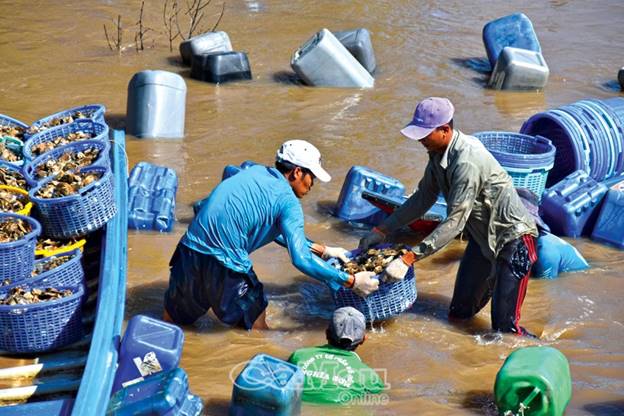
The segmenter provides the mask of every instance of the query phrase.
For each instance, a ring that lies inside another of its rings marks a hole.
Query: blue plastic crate
[[[375,276],[379,281],[379,289],[365,298],[362,298],[350,289],[342,288],[332,293],[337,308],[348,306],[358,309],[365,317],[368,322],[384,320],[400,314],[412,306],[417,299],[417,295],[414,266],[410,266],[407,274],[403,280],[395,283],[387,283],[382,281],[382,274]],[[350,252],[349,257],[355,257],[362,251],[357,249]],[[382,244],[373,248],[381,249],[393,246],[390,244]],[[330,259],[328,262],[332,265],[337,265],[338,259]]]
[[[616,185],[608,191],[607,195],[604,200],[591,236],[592,239],[601,242],[614,246],[620,249],[624,249],[624,181],[620,186]]]
[[[173,169],[158,166],[145,162],[139,162],[132,170],[129,177],[129,185],[128,200],[129,204],[128,227],[134,229],[145,229],[166,232],[171,231],[175,222],[175,201],[178,184],[177,174]]]
[[[69,124],[64,124],[41,132],[33,135],[24,143],[24,156],[27,162],[38,156],[33,154],[33,147],[42,143],[49,142],[59,137],[65,137],[72,133],[82,132],[89,135],[91,140],[109,141],[109,129],[107,125],[90,119],[79,119]]]
[[[55,300],[25,305],[0,305],[0,350],[16,353],[32,353],[49,351],[62,347],[78,340],[83,335],[82,316],[82,301],[85,290],[81,287],[56,287],[60,290],[71,289],[73,294],[63,298]]]
[[[184,333],[178,326],[143,315],[136,315],[129,322],[119,349],[118,369],[116,373],[112,391],[115,392],[126,385],[156,373],[177,368],[181,357],[184,339]]]
[[[0,223],[7,221],[12,221],[18,219],[22,220],[30,225],[31,231],[18,241],[0,243],[0,282],[6,279],[13,280],[22,280],[30,276],[34,263],[35,255],[34,253],[38,236],[41,234],[41,226],[38,221],[33,218],[17,214],[0,212]]]
[[[83,152],[91,149],[95,149],[99,152],[97,157],[94,162],[90,165],[83,166],[83,168],[87,166],[98,166],[110,169],[110,160],[109,156],[110,146],[107,141],[89,140],[85,140],[58,147],[36,158],[24,167],[23,172],[26,179],[31,186],[35,186],[46,179],[46,177],[39,177],[36,172],[38,168],[50,160],[57,159],[67,153],[71,153]]]
[[[80,120],[76,118],[79,112],[83,114],[83,118],[90,119],[102,124],[106,124],[104,117],[106,109],[104,105],[100,104],[89,104],[72,108],[55,113],[33,122],[27,132],[27,138],[37,133],[49,128],[55,127],[55,125],[45,125],[51,123],[55,123],[58,125],[66,124],[60,119],[70,116],[75,120]]]
[[[232,396],[229,411],[229,416],[282,416],[299,415],[301,410],[301,395],[303,390],[304,378],[303,372],[298,366],[265,354],[258,354],[251,359],[234,381]]]
[[[541,47],[531,21],[527,16],[522,13],[516,13],[511,15],[505,16],[489,22],[484,26],[482,35],[484,44],[491,67],[494,68],[499,55],[503,49],[508,46],[537,52],[541,52]]]
[[[599,212],[600,205],[608,189],[604,184],[596,182],[583,171],[575,171],[557,184],[545,191],[540,206],[540,215],[550,228],[553,233],[560,236],[577,237],[590,235],[592,231]]]
[[[353,166],[348,172],[342,187],[336,206],[335,215],[344,220],[373,225],[379,224],[387,215],[378,208],[362,198],[362,190],[367,190],[390,196],[403,196],[405,192],[405,187],[398,179],[388,176],[369,168],[361,166]]]
[[[24,175],[23,176],[23,171],[21,167],[9,163],[2,160],[0,160],[0,185],[5,185],[14,186],[19,184],[8,183],[10,182],[4,178],[2,171],[7,171],[16,177],[17,181],[23,181],[23,186],[16,186],[27,191],[28,187],[28,183]]]
[[[108,416],[195,416],[201,414],[203,406],[200,398],[188,393],[188,376],[182,368],[176,368],[156,374],[144,380],[126,387],[116,392],[111,398],[106,414]]]
[[[55,178],[49,178],[40,183],[29,191],[29,197],[35,204],[35,211],[43,226],[45,235],[55,238],[65,239],[83,236],[104,226],[117,212],[117,208],[113,193],[113,175],[111,169],[95,166],[90,166],[77,171],[83,173],[98,173],[102,176],[97,180],[82,188],[75,194],[57,198],[42,198],[36,195],[39,189]]]
[[[15,287],[19,286],[24,287],[75,287],[84,285],[85,281],[83,268],[81,263],[82,253],[80,249],[76,249],[68,252],[34,261],[34,269],[39,264],[43,264],[57,257],[66,256],[72,257],[71,259],[57,267],[33,277],[29,277],[23,280],[19,280],[13,279],[10,285],[0,286],[0,296],[5,294]]]

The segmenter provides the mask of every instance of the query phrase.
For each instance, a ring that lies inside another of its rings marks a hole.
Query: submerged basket
[[[20,280],[29,277],[33,269],[34,259],[34,251],[37,239],[41,232],[41,225],[33,218],[12,213],[4,213],[0,212],[0,223],[12,219],[20,219],[28,223],[32,230],[22,238],[16,241],[0,243],[0,280],[10,279],[12,281]]]
[[[25,177],[31,186],[35,186],[39,183],[46,180],[48,178],[38,178],[36,174],[37,168],[52,159],[57,159],[67,152],[82,152],[95,147],[100,152],[94,163],[87,166],[95,166],[110,167],[110,161],[109,154],[110,146],[107,141],[95,140],[85,140],[65,145],[54,149],[41,155],[26,165],[23,171]]]
[[[70,252],[61,253],[58,257],[65,256],[71,257],[71,259],[55,268],[42,273],[36,276],[32,277],[0,287],[0,296],[3,296],[15,287],[20,286],[25,288],[40,287],[76,287],[83,286],[85,282],[84,272],[81,261],[82,257],[82,253],[80,249],[76,249]],[[34,268],[39,264],[52,260],[49,256],[35,261]]]
[[[16,187],[5,185],[0,185],[0,190],[4,190],[27,197],[27,202],[22,210],[15,212],[15,213],[26,216],[29,215],[33,205],[28,196],[28,191]]]
[[[82,188],[75,194],[58,198],[43,198],[36,196],[39,189],[54,178],[49,178],[29,191],[30,199],[36,203],[35,211],[45,230],[45,235],[55,238],[70,238],[83,236],[102,227],[116,214],[117,210],[113,193],[113,174],[109,168],[90,166],[76,171],[81,173],[90,172],[99,172],[102,176],[96,181]]]
[[[16,353],[31,353],[48,351],[62,347],[78,340],[83,335],[82,320],[82,302],[85,288],[80,287],[56,287],[60,290],[69,289],[73,291],[72,295],[57,300],[25,305],[0,305],[0,350]]]
[[[94,137],[85,140],[91,140],[108,141],[109,129],[107,125],[90,119],[78,119],[71,123],[54,127],[32,135],[24,144],[23,154],[26,161],[30,161],[34,158],[33,153],[33,147],[39,144],[51,141],[59,137],[65,137],[72,133],[83,132],[89,134]]]
[[[386,319],[398,315],[411,307],[416,300],[417,296],[414,267],[412,265],[408,270],[407,274],[403,280],[395,283],[386,283],[381,280],[382,274],[375,276],[379,281],[379,289],[371,294],[367,298],[362,298],[350,289],[342,288],[332,293],[336,307],[350,306],[360,311],[365,317],[368,322],[372,322]],[[360,250],[356,249],[349,254],[353,257],[359,254]],[[390,244],[385,244],[374,247],[382,249],[390,247]],[[338,260],[332,259],[328,262],[335,264]]]
[[[515,187],[527,188],[540,198],[545,188],[549,172],[554,166],[556,150],[551,141],[541,136],[531,136],[517,133],[494,131],[474,133],[475,135],[508,173],[511,177]]]
[[[31,126],[26,133],[27,138],[43,131],[41,126],[56,119],[64,118],[69,116],[73,116],[74,120],[82,120],[80,119],[75,119],[78,112],[84,113],[82,114],[86,116],[86,119],[90,119],[103,124],[106,124],[104,118],[104,114],[106,110],[105,106],[100,104],[90,104],[72,108],[58,112],[33,122]],[[50,126],[52,127],[47,127],[47,129],[53,128],[58,126]]]

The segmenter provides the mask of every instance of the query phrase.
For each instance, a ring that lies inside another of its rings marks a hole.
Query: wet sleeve
[[[282,234],[280,234],[275,238],[274,242],[279,245],[285,248],[287,248],[286,240]],[[308,248],[312,249],[311,248],[313,243],[313,241],[306,237],[307,242],[308,244]]]
[[[302,209],[298,201],[287,198],[282,204],[278,219],[281,232],[285,240],[288,251],[294,266],[303,273],[325,283],[334,291],[338,290],[348,279],[349,275],[332,267],[311,252],[306,238],[304,232],[304,218]]]
[[[422,217],[435,203],[439,192],[439,188],[428,163],[423,177],[419,183],[416,192],[400,207],[391,214],[380,226],[389,232],[391,232],[398,229]]]
[[[462,231],[471,213],[477,195],[481,186],[480,172],[478,166],[471,162],[467,161],[457,165],[452,173],[451,186],[447,203],[449,213],[446,219],[441,222],[424,240],[413,249],[418,259],[423,258],[437,251],[446,245]]]

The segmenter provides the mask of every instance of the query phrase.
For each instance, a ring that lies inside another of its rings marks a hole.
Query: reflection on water
[[[131,44],[139,0],[38,2],[34,14],[31,3],[0,1],[5,19],[0,28],[0,112],[28,122],[62,109],[93,102],[106,104],[108,122],[119,129],[125,122],[127,84],[134,73],[146,69],[160,69],[182,74],[187,84],[186,137],[181,141],[128,139],[127,149],[131,166],[142,160],[175,168],[179,176],[176,217],[180,220],[171,234],[131,232],[126,318],[141,312],[158,318],[162,311],[162,295],[167,285],[169,257],[192,216],[191,203],[206,196],[219,181],[224,165],[250,160],[271,164],[277,147],[288,137],[308,138],[320,148],[333,182],[317,185],[302,202],[309,238],[352,249],[364,233],[328,215],[351,165],[364,165],[400,179],[410,191],[416,186],[427,160],[421,145],[403,139],[398,130],[411,119],[416,101],[428,95],[447,96],[456,104],[456,126],[465,132],[492,130],[518,131],[523,121],[534,113],[589,97],[605,98],[623,95],[613,82],[622,63],[615,40],[624,38],[624,3],[619,0],[530,2],[522,0],[495,2],[480,0],[458,1],[272,1],[230,0],[219,28],[228,32],[235,50],[248,52],[254,80],[217,86],[188,79],[188,71],[158,32],[163,11],[159,2],[146,2],[146,17],[154,29],[148,49],[138,55],[131,46],[122,56],[109,52],[101,27],[119,13],[127,23],[124,44]],[[624,265],[624,253],[583,239],[571,240],[594,267],[588,272],[564,275],[559,280],[530,282],[521,324],[541,336],[540,342],[490,333],[489,305],[470,322],[449,324],[447,314],[457,266],[466,244],[458,239],[440,253],[417,264],[418,301],[410,310],[398,318],[375,324],[366,343],[357,351],[365,362],[388,373],[389,401],[384,405],[333,408],[305,405],[304,415],[495,414],[491,393],[496,371],[513,348],[529,345],[552,345],[565,353],[571,364],[574,391],[568,414],[622,415],[624,388],[624,308],[620,275]],[[225,328],[208,315],[186,330],[182,364],[189,374],[192,390],[206,401],[207,414],[226,414],[232,387],[229,373],[259,351],[286,359],[295,348],[325,343],[324,331],[333,306],[328,289],[294,270],[284,249],[270,245],[253,254],[254,268],[268,290],[270,331],[255,333]],[[323,26],[336,31],[366,26],[371,33],[378,65],[375,88],[364,91],[300,86],[289,65],[292,52]],[[485,22],[520,10],[531,17],[552,75],[544,92],[514,93],[485,89],[489,67],[480,35]]]

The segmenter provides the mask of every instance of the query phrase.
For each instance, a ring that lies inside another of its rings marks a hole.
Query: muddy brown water
[[[334,181],[317,185],[302,202],[306,216],[306,232],[312,239],[352,249],[364,232],[345,225],[329,214],[350,165],[366,165],[398,178],[410,189],[417,185],[427,158],[421,146],[403,139],[397,131],[409,120],[417,100],[428,95],[448,96],[456,105],[456,127],[467,133],[491,129],[518,131],[523,121],[536,112],[588,97],[605,98],[622,95],[614,80],[622,64],[621,41],[624,37],[624,2],[619,0],[589,1],[338,1],[258,1],[228,0],[219,29],[227,31],[236,50],[248,51],[254,81],[217,86],[192,80],[161,32],[162,2],[146,1],[145,23],[154,30],[147,35],[146,50],[137,54],[132,47],[132,29],[125,30],[121,56],[108,50],[101,26],[120,13],[127,27],[137,19],[140,1],[70,1],[0,2],[3,18],[0,27],[0,112],[29,123],[45,115],[77,105],[95,102],[106,104],[108,122],[117,129],[124,126],[127,84],[134,72],[146,69],[161,69],[183,74],[188,85],[185,140],[139,140],[128,136],[127,149],[131,166],[142,160],[175,168],[179,176],[175,230],[170,234],[130,232],[126,318],[141,312],[158,317],[168,278],[167,262],[192,216],[191,203],[207,194],[219,181],[223,165],[248,160],[271,164],[278,145],[289,137],[307,138],[319,147]],[[398,318],[378,325],[358,352],[368,364],[385,372],[389,386],[384,403],[345,407],[303,406],[304,415],[495,414],[492,398],[494,378],[505,357],[516,347],[538,344],[555,346],[569,358],[573,380],[573,395],[567,415],[612,415],[624,413],[624,315],[622,280],[624,253],[580,238],[572,242],[590,262],[593,269],[547,281],[531,281],[523,310],[522,324],[540,335],[541,341],[489,336],[489,305],[469,325],[451,326],[446,317],[455,275],[465,242],[456,240],[443,251],[417,265],[418,300],[410,310]],[[207,414],[225,414],[232,389],[231,376],[240,370],[240,364],[261,351],[284,359],[296,348],[324,343],[325,326],[333,305],[326,289],[291,266],[286,251],[272,244],[253,254],[254,268],[265,284],[270,301],[268,319],[273,331],[251,333],[223,328],[208,316],[187,330],[182,365],[189,374],[192,391],[204,398]],[[294,84],[288,61],[293,51],[322,26],[334,31],[366,26],[371,32],[379,68],[373,90],[306,88]],[[483,25],[492,19],[521,10],[532,19],[552,74],[544,92],[512,93],[485,89],[485,53],[480,36]],[[208,6],[206,26],[216,18],[221,2]]]

